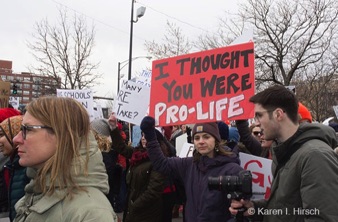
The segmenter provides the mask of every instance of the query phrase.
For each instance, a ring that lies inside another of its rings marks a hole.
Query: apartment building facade
[[[9,82],[11,83],[11,96],[19,98],[19,103],[23,105],[27,104],[34,99],[44,95],[56,95],[56,89],[61,87],[59,83],[53,78],[34,74],[27,72],[13,73],[12,68],[12,61],[0,60],[0,74],[2,81]]]

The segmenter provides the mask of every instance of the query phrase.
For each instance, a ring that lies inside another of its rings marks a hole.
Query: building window
[[[30,91],[23,91],[23,95],[25,96],[29,96],[30,95]]]
[[[30,82],[31,80],[31,78],[29,77],[24,77],[24,81],[26,82]]]

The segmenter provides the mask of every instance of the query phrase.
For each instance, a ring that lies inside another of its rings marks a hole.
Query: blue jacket
[[[239,159],[235,157],[224,156],[218,155],[214,158],[209,158],[205,156],[202,156],[199,162],[193,162],[193,157],[183,158],[175,157],[167,158],[163,156],[157,141],[148,141],[148,153],[154,168],[160,172],[177,176],[183,181],[187,199],[185,207],[185,218],[187,222],[217,221],[218,222],[231,220],[231,216],[228,210],[230,202],[227,198],[227,191],[209,190],[208,185],[208,177],[217,177],[223,175],[235,175],[237,176],[242,169],[239,164]]]

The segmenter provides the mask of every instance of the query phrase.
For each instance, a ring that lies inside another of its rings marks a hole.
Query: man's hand
[[[236,200],[232,200],[230,205],[229,210],[232,215],[237,215],[239,209],[243,207],[247,209],[244,213],[244,216],[251,216],[255,213],[254,210],[254,203],[249,200],[245,200],[241,199],[240,201]]]

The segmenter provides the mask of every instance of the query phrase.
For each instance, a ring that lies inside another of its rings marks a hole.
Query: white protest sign
[[[14,107],[12,108],[18,109],[19,107],[19,97],[14,97],[10,96],[9,99],[9,104],[10,104]]]
[[[337,120],[338,118],[338,106],[333,106],[333,109],[335,113]]]
[[[149,70],[143,70],[141,74],[136,81],[136,83],[138,83],[142,85],[150,87],[151,85],[151,71]]]
[[[245,170],[250,170],[252,174],[252,190],[254,194],[252,198],[253,199],[267,199],[270,195],[272,179],[273,179],[271,168],[272,160],[240,152],[239,157],[240,157],[241,165]]]
[[[326,119],[321,123],[327,126],[329,125],[330,121],[334,119],[334,117],[330,117]]]
[[[94,104],[92,92],[91,90],[73,90],[61,89],[57,89],[57,96],[60,97],[65,97],[72,98],[76,100],[82,104],[87,111],[89,115],[90,119],[90,121],[94,120]]]
[[[185,142],[182,147],[180,151],[181,152],[176,152],[180,154],[178,156],[182,158],[188,157],[192,157],[193,155],[194,148],[194,144],[193,144],[186,142]]]
[[[101,105],[100,104],[96,104],[96,107],[94,107],[94,117],[95,119],[99,119],[104,118]]]
[[[237,37],[230,45],[233,45],[240,44],[248,42],[253,41],[253,29],[246,29],[248,30],[244,30],[241,36]]]
[[[187,142],[187,134],[185,133],[181,135],[177,137],[176,136],[175,143],[175,147],[177,155],[180,154],[181,151],[184,144],[185,143]]]
[[[150,88],[137,83],[131,81],[127,81],[123,80],[120,90],[117,96],[116,101],[114,104],[113,112],[115,112],[118,119],[137,125],[141,125],[140,124],[144,116],[146,115],[149,103],[150,98]]]

